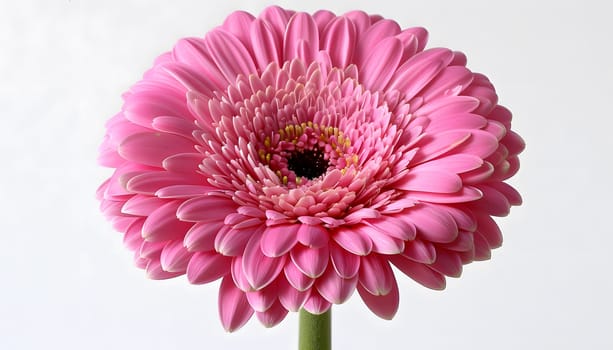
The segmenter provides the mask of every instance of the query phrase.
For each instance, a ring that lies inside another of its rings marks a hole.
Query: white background
[[[297,316],[292,314],[276,328],[265,329],[254,319],[237,333],[225,334],[217,317],[217,285],[189,286],[184,277],[168,281],[149,281],[132,263],[130,254],[122,247],[121,238],[99,214],[93,192],[110,171],[96,165],[97,147],[104,133],[103,123],[121,108],[121,93],[140,77],[159,53],[169,50],[179,37],[202,36],[236,8],[258,14],[268,3],[264,1],[162,1],[0,0],[0,340],[0,349],[293,349],[297,342]],[[524,195],[525,204],[500,221],[506,244],[493,253],[493,260],[467,265],[462,278],[449,280],[446,292],[430,291],[405,278],[400,278],[401,306],[394,321],[382,321],[371,314],[356,295],[346,304],[333,308],[333,345],[335,349],[613,349],[612,208],[612,126],[613,78],[611,10],[605,1],[373,1],[280,1],[282,6],[310,12],[326,7],[340,14],[356,8],[397,20],[404,27],[420,25],[430,29],[430,46],[445,46],[466,52],[472,70],[486,73],[495,84],[503,103],[514,112],[514,128],[527,140],[520,173],[511,181]]]

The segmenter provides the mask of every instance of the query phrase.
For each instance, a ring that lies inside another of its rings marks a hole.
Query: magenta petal
[[[234,285],[232,278],[229,276],[225,276],[222,281],[219,290],[218,305],[219,315],[224,328],[228,331],[231,332],[236,330],[243,326],[251,317],[255,311],[250,306],[244,293]]]
[[[272,258],[264,255],[260,247],[260,241],[263,234],[254,234],[248,242],[244,252],[242,264],[245,276],[254,290],[258,290],[265,287],[274,281],[282,270],[285,264],[286,256],[282,256],[277,258]]]
[[[390,261],[401,271],[412,279],[426,287],[436,290],[444,290],[446,285],[445,277],[440,273],[435,271],[423,264],[414,262],[402,256],[391,256]]]
[[[405,220],[399,219],[393,216],[384,216],[379,219],[376,219],[368,221],[368,225],[369,225],[377,231],[383,234],[402,240],[413,240],[416,235],[416,229],[414,225],[410,223]]]
[[[161,267],[166,271],[171,272],[185,272],[192,255],[183,245],[182,241],[169,241],[163,249],[160,258]]]
[[[390,320],[395,316],[399,306],[399,290],[395,279],[392,275],[393,281],[391,290],[386,295],[373,295],[366,289],[360,285],[357,286],[358,292],[364,302],[371,311],[383,319]]]
[[[301,272],[312,278],[317,278],[323,274],[329,261],[329,250],[327,246],[319,248],[308,248],[298,244],[294,249],[291,250],[290,255],[292,261]]]
[[[180,153],[188,153],[194,151],[194,142],[186,139],[182,137],[171,134],[163,133],[138,133],[127,138],[119,145],[118,150],[119,154],[127,160],[146,165],[161,167],[164,159],[169,156]]]
[[[287,225],[279,225],[266,227],[261,238],[261,249],[264,254],[265,255],[272,258],[281,256],[287,253],[295,246],[298,241],[297,234],[300,224],[291,224]]]
[[[359,274],[359,283],[372,294],[375,295],[385,295],[389,293],[392,288],[392,285],[395,281],[393,277],[393,272],[386,259],[376,255],[372,254],[361,258],[361,262]]]
[[[320,295],[333,304],[341,304],[348,300],[355,290],[358,280],[358,276],[348,279],[344,279],[338,275],[332,266],[329,266],[323,276],[317,280],[316,287]]]
[[[191,258],[187,267],[187,277],[190,283],[195,284],[202,284],[214,281],[226,275],[230,272],[230,265],[232,258],[221,255],[215,252],[197,252]]]
[[[261,324],[268,328],[272,327],[280,323],[288,315],[288,311],[278,300],[269,308],[264,312],[256,312],[256,315]]]
[[[323,247],[327,245],[329,241],[329,236],[328,232],[325,228],[320,225],[314,225],[302,224],[299,229],[297,233],[297,237],[299,242],[306,246],[314,248],[318,248]]]
[[[256,233],[261,233],[263,228],[259,227],[255,228],[253,227],[242,229],[233,229],[221,230],[217,235],[214,242],[215,250],[224,255],[229,256],[237,256],[243,253],[246,246],[251,237]]]
[[[334,244],[330,245],[330,258],[334,268],[340,277],[347,279],[352,278],[357,275],[359,270],[360,264],[360,256],[353,254],[348,252],[342,248]]]

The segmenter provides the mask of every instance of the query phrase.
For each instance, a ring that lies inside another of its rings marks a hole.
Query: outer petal
[[[235,286],[231,277],[227,276],[223,278],[219,291],[218,307],[220,318],[223,326],[227,331],[231,332],[240,328],[250,319],[254,312],[248,302],[244,292],[243,292]]]
[[[394,276],[392,274],[392,279],[391,290],[386,295],[374,295],[361,285],[357,285],[358,292],[362,299],[370,310],[383,319],[390,320],[394,317],[398,309],[399,303],[399,290]]]

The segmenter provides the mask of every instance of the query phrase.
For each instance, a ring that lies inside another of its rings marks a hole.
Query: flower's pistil
[[[331,168],[339,169],[344,172],[349,166],[357,164],[359,158],[352,152],[351,141],[336,127],[320,125],[309,121],[298,124],[289,124],[264,139],[259,150],[260,161],[270,167],[279,177],[283,183],[289,187],[294,187],[302,184],[309,180],[315,179],[322,175]]]

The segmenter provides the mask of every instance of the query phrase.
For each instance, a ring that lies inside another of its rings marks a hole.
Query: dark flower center
[[[325,173],[329,166],[328,160],[324,159],[324,153],[318,148],[314,148],[312,149],[304,149],[293,151],[287,159],[288,165],[288,169],[294,172],[297,177],[304,177],[310,180],[318,177]]]

